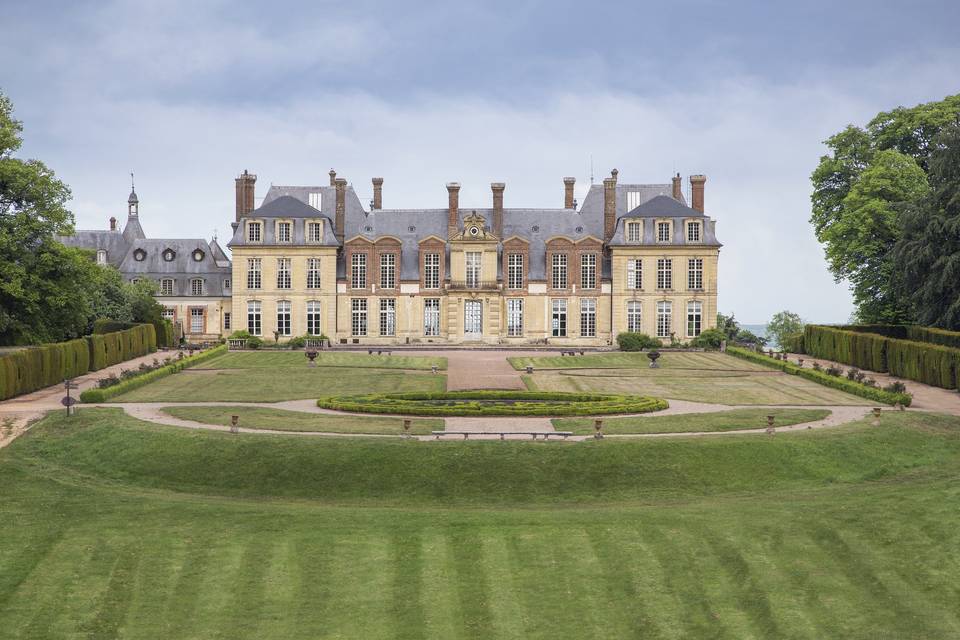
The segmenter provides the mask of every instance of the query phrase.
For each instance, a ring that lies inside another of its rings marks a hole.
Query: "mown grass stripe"
[[[394,637],[405,640],[424,638],[425,614],[425,607],[430,605],[423,602],[423,589],[421,567],[423,561],[422,552],[422,538],[419,531],[410,529],[399,529],[391,532],[389,545],[392,569],[392,584],[390,590],[392,600],[390,615],[394,622],[396,632]]]
[[[140,638],[146,640],[157,637],[169,637],[171,620],[165,615],[187,556],[186,544],[182,541],[188,529],[184,527],[176,527],[174,531],[163,528],[158,532],[155,528],[144,532],[141,542],[143,550],[131,588],[131,601],[128,613],[128,619],[134,621],[152,620],[155,626],[139,624],[129,626],[125,631],[126,636],[133,639]]]
[[[424,608],[424,635],[429,638],[447,638],[451,639],[467,637],[460,626],[462,615],[456,587],[457,576],[453,570],[453,550],[446,529],[430,527],[423,531],[421,538],[422,551],[421,578],[422,586],[421,598]]]
[[[321,535],[310,527],[302,528],[292,539],[291,551],[294,561],[291,575],[293,594],[286,613],[291,618],[291,625],[302,638],[323,638],[330,637],[333,626],[331,622],[331,614],[334,610],[334,592],[337,586],[331,579],[331,569],[334,559],[341,551],[339,537],[325,532]]]
[[[492,623],[497,638],[525,638],[525,618],[527,614],[518,599],[519,590],[514,578],[519,567],[514,564],[504,532],[492,529],[485,529],[479,533],[483,559],[489,584],[490,609],[492,613]]]
[[[125,635],[125,626],[132,599],[132,586],[142,558],[143,548],[140,539],[134,539],[127,542],[118,552],[110,572],[109,581],[98,599],[93,620],[82,628],[90,637],[101,637],[110,638]]]
[[[451,527],[448,531],[452,552],[453,569],[457,578],[455,588],[458,598],[461,615],[460,623],[463,635],[467,637],[493,637],[494,631],[490,607],[489,578],[483,565],[483,559],[479,538],[474,531]]]
[[[338,537],[338,553],[334,556],[327,579],[331,584],[331,604],[328,610],[331,623],[330,637],[341,638],[391,638],[395,630],[390,615],[392,604],[390,591],[393,579],[389,548],[390,536],[380,529],[349,537],[344,536]]]

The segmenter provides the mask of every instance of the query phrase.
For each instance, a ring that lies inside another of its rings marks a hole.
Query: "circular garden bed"
[[[349,412],[379,414],[394,414],[424,416],[579,416],[644,413],[666,409],[669,405],[665,400],[642,396],[556,392],[479,390],[436,393],[396,393],[322,397],[317,401],[318,407]]]

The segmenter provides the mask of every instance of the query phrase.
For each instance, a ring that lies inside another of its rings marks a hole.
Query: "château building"
[[[620,184],[616,170],[599,185],[591,185],[581,205],[574,198],[575,178],[564,178],[563,207],[536,209],[505,207],[506,184],[492,182],[489,206],[461,207],[458,182],[446,184],[446,207],[419,209],[383,209],[383,178],[373,178],[373,199],[366,210],[352,187],[331,169],[329,184],[314,186],[270,186],[259,207],[254,207],[256,176],[245,171],[236,180],[236,214],[231,242],[233,266],[230,314],[235,328],[263,336],[325,335],[340,344],[502,344],[607,345],[622,331],[639,331],[663,339],[685,341],[714,326],[717,310],[717,268],[720,245],[713,220],[704,214],[704,175],[690,176],[691,204],[686,203],[679,174],[666,184]],[[220,323],[224,335],[230,333],[227,322]]]

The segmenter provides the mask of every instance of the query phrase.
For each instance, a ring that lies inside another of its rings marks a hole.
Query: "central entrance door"
[[[478,300],[466,300],[464,303],[464,333],[466,339],[480,339],[482,336],[482,302]]]

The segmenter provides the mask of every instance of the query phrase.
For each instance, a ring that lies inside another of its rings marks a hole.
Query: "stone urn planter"
[[[316,365],[315,361],[318,355],[318,351],[315,349],[309,349],[304,352],[306,357],[309,361],[308,366],[315,367]]]
[[[650,361],[650,368],[659,368],[657,361],[661,355],[658,350],[654,350],[647,353],[647,356]]]

